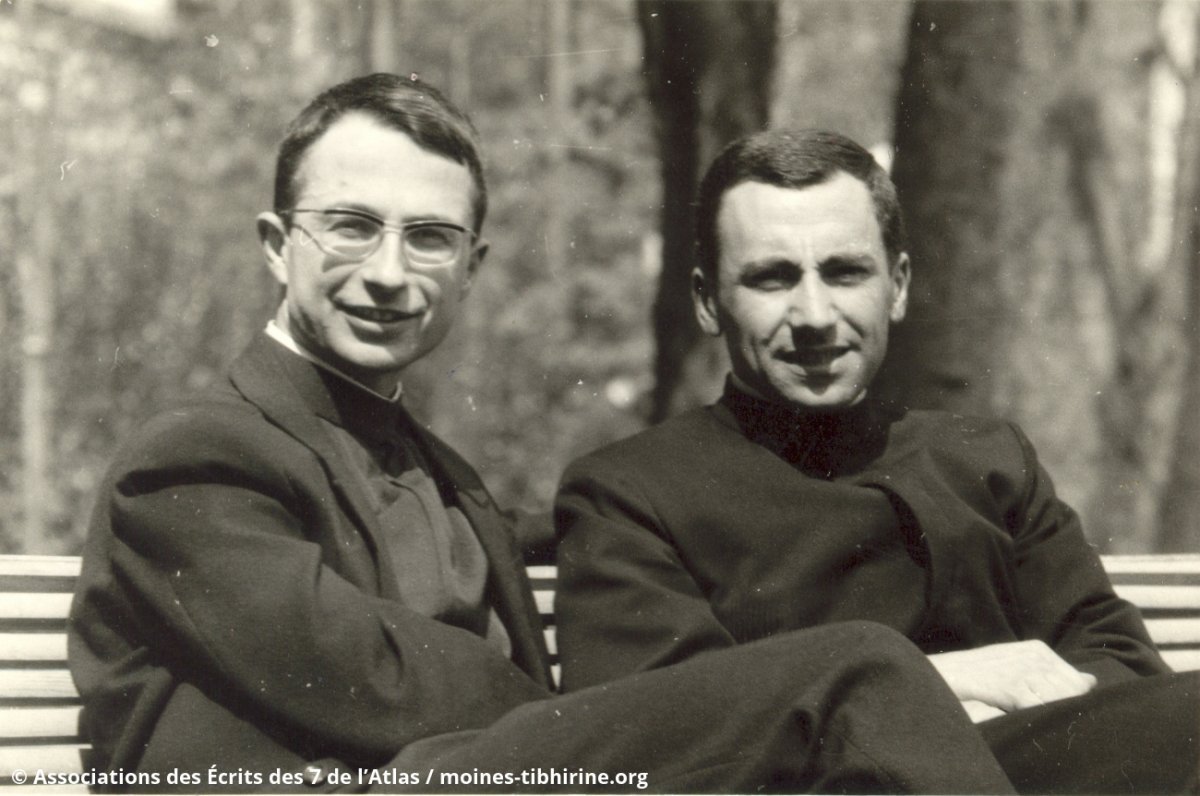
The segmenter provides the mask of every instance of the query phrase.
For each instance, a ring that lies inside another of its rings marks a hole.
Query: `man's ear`
[[[910,259],[906,252],[901,252],[891,270],[890,277],[893,287],[893,299],[889,315],[891,322],[898,323],[905,318],[907,310],[909,285],[911,281],[911,270]]]
[[[707,334],[715,337],[721,335],[721,330],[715,292],[715,285],[706,279],[701,269],[698,267],[693,269],[691,282],[692,288],[692,297],[697,320],[702,330]]]
[[[482,265],[490,246],[489,242],[481,238],[472,249],[470,253],[466,271],[461,287],[460,294],[463,298],[469,293],[474,281],[477,271]]]
[[[286,286],[288,280],[285,250],[289,244],[287,235],[286,226],[280,217],[272,212],[263,212],[257,216],[256,223],[262,249],[269,269],[276,280],[281,285]]]

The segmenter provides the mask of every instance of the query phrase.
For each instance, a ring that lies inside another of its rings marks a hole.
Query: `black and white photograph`
[[[453,793],[1200,794],[1200,0],[0,0],[0,685],[0,793]]]

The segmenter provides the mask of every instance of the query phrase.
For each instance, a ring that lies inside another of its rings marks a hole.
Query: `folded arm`
[[[714,614],[711,605],[672,544],[665,538],[651,503],[641,489],[618,472],[594,460],[573,466],[566,472],[556,503],[556,522],[561,536],[558,551],[559,580],[555,612],[559,623],[558,642],[563,668],[563,689],[569,691],[682,661],[702,651],[732,647],[736,642]]]
[[[1031,445],[1021,432],[1014,428],[1029,476],[1010,517],[1020,620],[1027,638],[1040,639],[1070,665],[1095,675],[1104,683],[1169,671],[1150,639],[1138,609],[1115,594],[1094,547],[1088,543],[1076,513],[1056,497],[1051,480],[1038,461]]]

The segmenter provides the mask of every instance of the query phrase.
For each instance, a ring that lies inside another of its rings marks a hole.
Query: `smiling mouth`
[[[810,368],[829,368],[836,359],[850,350],[848,346],[830,346],[832,347],[808,348],[780,352],[778,358],[789,364]]]
[[[394,324],[420,317],[423,312],[409,312],[377,307],[363,306],[339,305],[339,309],[344,313],[352,317],[368,322],[382,324]]]

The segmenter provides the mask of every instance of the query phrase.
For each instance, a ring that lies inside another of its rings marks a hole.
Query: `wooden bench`
[[[80,772],[80,752],[87,747],[78,730],[79,698],[66,666],[65,622],[81,560],[76,557],[26,556],[0,556],[0,793],[28,790],[30,785],[13,784],[12,771]],[[1200,670],[1200,555],[1152,555],[1144,556],[1109,556],[1102,559],[1119,594],[1143,608],[1151,634],[1169,664],[1177,671]],[[553,599],[556,575],[555,566],[530,566],[537,607],[542,616],[551,654],[556,656]],[[83,787],[44,786],[59,792],[83,792]]]

